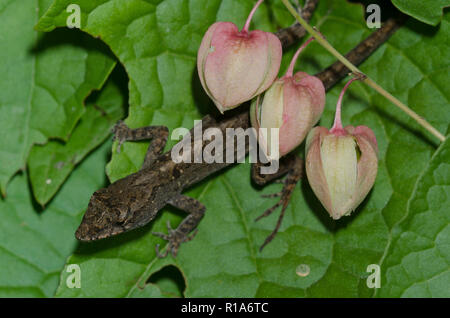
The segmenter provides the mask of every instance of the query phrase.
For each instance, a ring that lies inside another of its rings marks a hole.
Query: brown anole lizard
[[[132,141],[152,139],[141,170],[115,182],[108,186],[95,192],[91,198],[87,210],[79,227],[76,232],[76,238],[81,241],[92,241],[109,237],[144,226],[155,218],[158,212],[168,204],[190,213],[175,229],[168,228],[168,234],[154,233],[167,240],[169,245],[164,254],[160,254],[157,246],[158,256],[165,257],[169,251],[175,257],[180,244],[191,239],[194,231],[205,213],[206,207],[198,201],[182,194],[184,190],[199,182],[208,176],[230,165],[232,163],[175,163],[171,157],[171,152],[161,154],[168,138],[168,128],[163,126],[155,126],[133,129],[129,128],[122,121],[115,126],[115,138],[120,144],[126,141]],[[286,175],[283,181],[284,187],[280,193],[272,196],[280,196],[279,202],[262,214],[259,218],[269,215],[278,207],[283,206],[275,229],[262,245],[261,249],[272,240],[279,228],[286,208],[297,183],[301,179],[303,170],[303,161],[293,153],[280,160],[280,166],[277,173],[269,175],[259,175],[260,164],[253,164],[252,169],[252,178],[257,184],[262,185]],[[385,22],[382,28],[372,34],[346,55],[352,63],[358,65],[369,56],[372,52],[392,35],[401,23],[401,19],[392,19]],[[202,119],[203,131],[214,126],[225,134],[226,128],[240,128],[245,129],[249,127],[248,108],[242,107],[239,111],[218,121],[209,116]],[[316,75],[323,83],[327,90],[347,74],[349,70],[338,61],[328,68]],[[285,33],[282,37],[284,45],[290,45]],[[236,149],[225,149],[225,151],[236,153]],[[209,141],[203,141],[202,148],[207,145]]]

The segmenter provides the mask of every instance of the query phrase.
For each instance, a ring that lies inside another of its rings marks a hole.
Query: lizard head
[[[75,234],[76,238],[81,241],[92,241],[101,239],[116,235],[138,227],[142,226],[150,220],[152,216],[142,210],[154,209],[158,211],[148,199],[152,192],[149,187],[144,186],[140,183],[140,179],[135,175],[131,175],[123,179],[119,180],[105,188],[99,190],[94,193],[91,198],[88,207],[81,223]]]
[[[114,199],[115,197],[114,192],[108,188],[104,188],[95,192],[92,196],[85,214],[82,221],[75,234],[76,238],[81,241],[90,241],[97,240],[112,236],[126,231],[124,224],[129,214],[129,207],[119,201]]]
[[[170,189],[161,186],[156,180],[163,180],[157,176],[159,175],[135,173],[117,181],[108,186],[97,191],[92,195],[87,209],[82,221],[75,234],[76,238],[80,241],[91,241],[98,240],[109,237],[143,226],[153,219],[161,208],[166,204],[164,198],[170,195]]]

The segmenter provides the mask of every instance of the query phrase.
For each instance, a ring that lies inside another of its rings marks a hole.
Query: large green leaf
[[[19,170],[25,167],[27,157],[33,144],[46,142],[49,137],[66,139],[84,112],[83,101],[92,90],[101,87],[114,66],[115,62],[105,45],[89,36],[78,31],[65,29],[46,34],[33,31],[34,26],[50,4],[52,0],[0,0],[0,71],[2,75],[0,79],[0,189],[2,194],[6,194],[6,186],[10,178]]]
[[[380,150],[379,174],[373,191],[353,215],[338,221],[330,219],[304,180],[296,189],[279,234],[261,253],[257,249],[276,224],[277,213],[257,223],[252,220],[276,201],[261,198],[259,194],[280,191],[280,185],[271,185],[262,190],[251,185],[248,164],[238,165],[201,183],[186,193],[206,204],[207,211],[194,240],[182,246],[177,258],[157,259],[153,245],[162,242],[151,235],[150,231],[165,231],[165,222],[171,219],[173,227],[183,216],[172,209],[164,209],[156,220],[142,229],[92,244],[82,244],[67,264],[79,263],[84,278],[81,289],[70,289],[64,284],[67,273],[63,271],[57,296],[160,296],[160,290],[148,278],[162,268],[172,264],[179,268],[186,282],[185,296],[211,296],[374,297],[374,290],[366,287],[367,265],[380,263],[384,280],[382,286],[384,296],[398,296],[397,275],[384,274],[395,239],[405,227],[400,226],[408,214],[408,201],[414,191],[414,187],[438,143],[410,119],[373,91],[359,83],[354,83],[344,101],[343,118],[344,124],[369,125],[376,133]],[[214,110],[198,83],[195,67],[196,50],[207,27],[216,20],[230,20],[242,25],[254,1],[198,1],[177,0],[155,1],[124,0],[80,1],[56,0],[38,25],[43,31],[63,26],[66,16],[65,7],[72,2],[80,4],[83,14],[82,29],[106,42],[124,65],[130,78],[130,109],[127,123],[133,127],[151,124],[191,127],[193,119]],[[428,120],[444,134],[450,120],[448,79],[450,54],[448,48],[449,20],[448,15],[437,28],[429,28],[411,21],[361,66],[362,70]],[[339,51],[346,52],[369,34],[361,5],[332,0],[321,1],[312,21]],[[110,178],[114,180],[139,169],[145,153],[146,143],[127,143],[119,156],[115,153],[108,169]],[[316,44],[312,44],[301,57],[298,67],[314,73],[334,62],[334,58]],[[290,23],[280,11],[280,3],[274,1],[274,16],[263,6],[256,17],[255,26],[272,32],[276,26]],[[326,109],[321,124],[329,128],[342,83],[328,93]],[[309,266],[309,275],[297,275],[296,270]]]
[[[407,212],[402,219],[394,229],[394,235],[383,263],[384,280],[390,283],[380,290],[380,296],[399,297],[450,297],[450,243],[450,216],[449,212],[450,200],[450,140],[447,136],[447,139],[436,152],[416,183],[413,193],[408,202]]]
[[[216,20],[230,20],[242,25],[252,7],[253,1],[223,1],[218,0],[208,1],[201,0],[189,1],[183,0],[153,1],[131,0],[129,1],[55,1],[38,25],[39,30],[52,30],[57,26],[64,26],[68,15],[65,9],[70,3],[79,3],[82,13],[81,25],[83,30],[105,41],[124,65],[130,78],[129,88],[130,92],[130,111],[126,123],[133,127],[163,123],[170,128],[193,125],[193,120],[209,112],[211,103],[200,89],[200,82],[195,75],[196,52],[206,28]],[[138,170],[142,162],[146,147],[146,143],[124,144],[124,150],[119,156],[115,153],[112,161],[108,168],[110,178],[116,179]],[[255,21],[269,31],[275,31],[274,27],[270,25],[267,10],[263,8],[255,17]],[[191,92],[194,86],[195,93]]]
[[[58,283],[61,269],[67,258],[77,246],[74,232],[80,221],[85,207],[93,191],[104,185],[106,179],[104,173],[104,167],[111,142],[107,143],[91,155],[74,171],[55,198],[45,210],[39,211],[38,206],[33,199],[27,183],[27,174],[21,174],[14,177],[10,185],[7,198],[0,202],[0,257],[1,261],[0,272],[0,297],[49,297],[53,295]]]
[[[115,123],[123,117],[124,99],[119,88],[111,79],[102,91],[94,99],[89,101],[85,112],[81,118],[79,123],[72,133],[67,143],[59,141],[51,141],[42,146],[36,144],[30,153],[28,160],[29,175],[35,198],[42,205],[46,204],[54,195],[77,164],[93,149],[99,145],[111,134],[111,130]]]
[[[441,20],[443,15],[443,8],[450,6],[450,0],[434,0],[430,1],[416,0],[392,0],[392,2],[398,9],[407,14],[412,16],[418,20],[434,26],[438,24]]]

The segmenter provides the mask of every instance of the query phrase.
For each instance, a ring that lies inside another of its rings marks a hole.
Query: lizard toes
[[[273,206],[265,211],[265,212],[255,219],[255,222],[258,221],[264,217],[268,216],[274,212],[282,203],[283,201],[281,200],[278,202]]]
[[[198,229],[196,229],[191,233],[193,234],[187,235],[183,238],[182,242],[188,242],[192,240],[196,235],[198,233]]]
[[[120,153],[122,144],[127,140],[127,136],[129,135],[130,130],[126,124],[122,121],[120,121],[113,127],[113,131],[114,137],[113,135],[113,140],[118,142],[117,153]]]
[[[174,234],[175,230],[171,227],[171,224],[169,219],[166,224],[166,226],[168,230],[169,236],[175,235]]]
[[[179,243],[171,243],[170,246],[170,251],[172,256],[175,257],[177,256],[178,251],[179,247]]]
[[[121,120],[119,121],[118,121],[112,129],[112,131],[114,135],[114,140],[116,140],[120,139],[129,132],[129,129],[127,125]]]
[[[158,243],[155,247],[157,257],[160,258],[164,258],[168,255],[168,251],[167,249],[162,253],[161,253],[159,248],[160,246]]]
[[[152,235],[159,237],[167,241],[171,240],[170,239],[170,236],[166,234],[158,232],[152,232]]]
[[[160,244],[156,244],[156,252],[158,257],[160,258],[164,258],[168,255],[169,251],[173,257],[176,257],[179,247],[181,243],[191,239],[191,237],[185,237],[177,236],[175,231],[169,228],[169,231],[172,233],[168,235],[163,233],[156,232],[152,232],[152,234],[163,239],[167,241],[168,243],[167,247],[164,252],[160,253]]]
[[[269,194],[264,194],[260,196],[263,198],[272,198],[281,197],[283,193],[281,190],[280,192]]]

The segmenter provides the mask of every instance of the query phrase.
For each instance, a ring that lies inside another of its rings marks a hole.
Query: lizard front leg
[[[173,257],[177,256],[178,249],[181,243],[189,241],[195,236],[197,230],[196,228],[203,217],[206,209],[204,205],[195,199],[180,194],[169,200],[167,203],[181,210],[188,212],[189,214],[179,225],[175,230],[171,228],[169,221],[167,225],[168,229],[168,235],[166,234],[154,232],[153,234],[164,239],[164,240],[168,241],[168,247],[164,253],[160,253],[159,248],[159,243],[156,247],[156,250],[158,257],[163,258],[167,256],[170,250]],[[193,234],[189,235],[193,230]]]
[[[269,243],[271,242],[276,235],[281,225],[284,215],[284,214],[296,185],[302,177],[303,173],[303,160],[294,154],[290,154],[280,160],[280,165],[278,171],[273,174],[260,174],[261,163],[256,163],[252,165],[252,179],[259,185],[264,185],[274,180],[280,180],[279,178],[286,174],[287,174],[286,178],[280,182],[284,184],[283,189],[278,193],[263,196],[266,197],[279,197],[280,199],[275,205],[268,209],[255,220],[256,221],[273,213],[278,207],[282,207],[280,215],[275,228],[260,247],[260,251]]]
[[[154,161],[162,152],[167,142],[169,131],[166,126],[151,126],[143,127],[135,129],[130,129],[123,121],[119,121],[113,129],[114,136],[114,140],[118,140],[118,145],[117,152],[120,153],[121,145],[126,141],[130,141],[151,140],[150,144],[147,151],[142,168],[143,169],[150,167]]]

